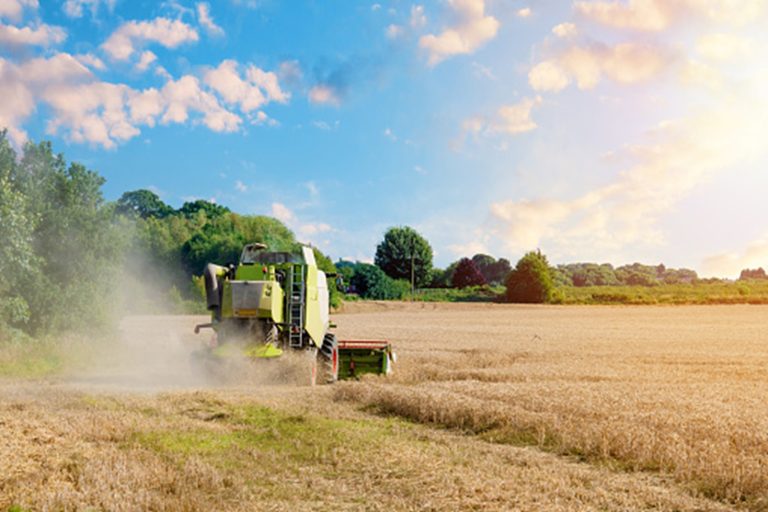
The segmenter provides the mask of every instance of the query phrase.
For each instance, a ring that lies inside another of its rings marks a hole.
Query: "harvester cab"
[[[328,281],[326,274],[318,268],[312,247],[302,246],[298,252],[271,252],[264,243],[252,243],[244,246],[238,265],[220,266],[209,262],[204,271],[207,307],[211,314],[211,323],[195,326],[196,334],[203,328],[212,328],[216,334],[216,346],[210,350],[215,356],[221,347],[238,346],[247,358],[266,359],[279,357],[289,350],[307,352],[311,362],[310,382],[332,383],[341,378],[355,378],[364,373],[390,373],[393,356],[391,345],[387,342],[355,341],[339,342],[331,330]]]

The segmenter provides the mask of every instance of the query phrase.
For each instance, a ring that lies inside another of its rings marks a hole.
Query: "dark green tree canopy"
[[[389,300],[400,299],[409,291],[409,286],[407,282],[394,280],[389,277],[377,266],[364,263],[359,263],[355,265],[355,270],[351,280],[351,288],[362,298],[378,300]]]
[[[497,260],[492,256],[485,254],[477,254],[471,259],[488,284],[503,284],[507,276],[511,270],[510,262],[504,258]]]
[[[486,280],[480,272],[476,264],[472,259],[467,258],[463,258],[459,261],[452,278],[452,285],[456,288],[465,288],[471,286],[478,286],[486,284]]]
[[[386,232],[383,240],[377,247],[375,257],[375,264],[379,267],[390,277],[394,279],[404,279],[410,281],[411,277],[411,266],[413,262],[413,267],[416,286],[421,287],[429,284],[433,258],[433,251],[428,241],[412,228],[406,227],[392,227]]]
[[[184,217],[195,217],[200,211],[204,212],[208,218],[216,217],[230,212],[229,208],[217,204],[206,200],[199,199],[191,202],[185,202],[177,212]]]
[[[521,258],[509,275],[507,281],[507,291],[506,295],[509,302],[524,303],[544,303],[552,300],[555,289],[547,258],[539,251],[528,253]]]
[[[166,217],[174,212],[173,208],[162,201],[157,194],[149,190],[143,189],[133,191],[125,192],[116,203],[116,213],[128,216],[137,216],[143,218],[151,217],[162,218]]]

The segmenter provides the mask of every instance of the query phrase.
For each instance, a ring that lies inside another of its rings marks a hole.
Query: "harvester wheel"
[[[318,365],[320,368],[320,383],[332,384],[338,380],[339,366],[339,353],[337,337],[334,334],[328,333],[324,336],[323,344],[318,353]]]

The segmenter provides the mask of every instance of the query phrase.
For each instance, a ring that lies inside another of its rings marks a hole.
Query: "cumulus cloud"
[[[17,46],[41,46],[46,47],[63,42],[67,36],[65,31],[60,27],[41,24],[35,27],[17,27],[0,23],[0,45]]]
[[[0,3],[0,18],[5,18],[15,22],[17,22],[21,20],[25,8],[30,9],[38,9],[38,0],[2,0]]]
[[[752,242],[741,252],[729,252],[708,256],[702,263],[702,272],[704,276],[737,278],[743,269],[768,268],[768,236],[764,236],[759,239]]]
[[[621,43],[613,46],[595,44],[590,46],[572,46],[555,57],[539,63],[531,69],[528,76],[531,87],[538,91],[561,91],[574,81],[580,89],[593,89],[605,76],[621,84],[632,84],[648,80],[669,67],[674,57],[665,49],[659,47],[635,43]]]
[[[427,19],[423,5],[412,5],[410,13],[409,25],[414,29],[418,29],[424,27],[427,23]]]
[[[500,24],[494,17],[485,15],[485,0],[447,0],[457,19],[456,25],[445,28],[439,35],[430,34],[420,37],[419,46],[428,53],[428,65],[433,66],[448,58],[456,55],[472,53],[496,36]]]
[[[128,60],[145,42],[155,42],[167,48],[175,48],[185,43],[198,41],[199,37],[197,32],[189,25],[179,20],[172,20],[160,17],[150,21],[143,21],[139,22],[133,21],[127,22],[120,26],[107,40],[102,46],[103,50],[115,60]]]
[[[551,31],[558,37],[563,38],[567,38],[576,36],[578,32],[575,24],[573,23],[567,22],[556,25]]]
[[[216,24],[210,13],[210,7],[208,3],[197,3],[197,12],[199,23],[206,31],[210,36],[219,37],[223,36],[225,34],[223,29]]]
[[[764,0],[640,0],[614,1],[579,1],[575,3],[575,11],[585,18],[604,25],[615,28],[654,32],[664,31],[673,24],[688,23],[697,18],[722,22],[738,26],[755,20],[765,12],[766,6]]]
[[[136,64],[135,69],[140,72],[143,72],[147,70],[151,64],[157,60],[157,56],[153,52],[146,50],[141,55],[138,63]]]
[[[541,103],[541,98],[532,99],[526,98],[515,104],[502,106],[497,111],[493,117],[474,117],[467,120],[463,123],[463,128],[466,133],[489,135],[515,135],[525,133],[533,130],[538,127],[531,117],[531,113],[533,108]]]
[[[94,69],[102,71],[106,69],[104,62],[100,58],[90,53],[75,55],[74,58],[84,65]]]
[[[662,243],[663,235],[658,228],[659,218],[700,184],[710,179],[714,174],[741,162],[752,161],[766,151],[761,138],[761,124],[755,108],[764,115],[768,112],[764,103],[759,106],[750,101],[732,101],[716,110],[675,121],[662,122],[648,134],[649,142],[627,148],[627,155],[634,163],[621,172],[615,180],[572,199],[556,199],[548,198],[499,202],[491,206],[491,214],[498,223],[498,233],[513,250],[527,250],[544,244],[557,245],[561,250],[570,247],[618,250],[632,244],[647,244]]]
[[[330,233],[335,230],[329,224],[321,222],[302,222],[294,212],[284,204],[279,202],[274,202],[271,206],[271,215],[282,222],[291,229],[295,231],[299,236],[304,237],[305,241],[310,241],[317,242],[314,238],[318,235]]]
[[[516,11],[516,15],[521,18],[526,18],[530,17],[533,13],[532,9],[530,7],[526,7],[520,9]]]
[[[311,103],[318,104],[323,104],[337,106],[341,104],[340,96],[337,90],[330,85],[324,84],[318,84],[310,89],[308,93],[308,97]]]
[[[752,44],[747,38],[733,34],[721,33],[714,33],[702,36],[697,41],[696,45],[697,53],[707,60],[719,62],[726,62],[731,61],[749,56],[753,53],[753,48]]]
[[[274,202],[271,207],[271,212],[272,216],[286,224],[290,224],[295,220],[295,216],[291,210],[286,206],[282,203]]]
[[[75,18],[79,18],[83,16],[84,12],[84,7],[86,7],[90,10],[92,15],[95,16],[100,6],[104,5],[111,11],[113,10],[116,2],[116,0],[66,0],[62,6],[63,10],[68,17]]]
[[[291,95],[280,88],[277,75],[273,72],[266,72],[253,65],[246,67],[244,74],[240,74],[240,66],[235,60],[225,60],[216,68],[207,71],[204,75],[205,83],[220,94],[224,100],[231,104],[238,104],[244,112],[250,112],[259,108],[270,101],[275,101],[281,103],[286,103]]]
[[[199,123],[216,132],[231,132],[239,129],[243,121],[240,116],[223,105],[216,88],[209,87],[196,76],[185,75],[175,80],[170,77],[161,88],[135,89],[123,84],[103,82],[96,78],[84,64],[83,56],[74,57],[63,52],[48,58],[35,58],[19,64],[0,58],[0,94],[9,99],[0,105],[0,125],[8,126],[10,134],[16,144],[22,143],[27,136],[21,127],[39,103],[47,104],[51,113],[46,125],[49,134],[59,133],[71,141],[111,148],[138,135],[142,126],[178,123]],[[246,68],[247,82],[258,86],[264,91],[260,106],[272,101],[287,101],[288,97],[279,88],[275,75],[250,66]],[[253,124],[276,124],[262,111],[251,112],[250,105],[238,101],[238,106]]]

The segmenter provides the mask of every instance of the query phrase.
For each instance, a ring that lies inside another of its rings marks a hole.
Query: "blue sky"
[[[15,142],[48,139],[70,159],[83,162],[107,178],[106,196],[114,200],[124,191],[149,187],[174,207],[192,198],[210,199],[242,213],[274,215],[335,258],[370,259],[387,226],[412,225],[431,240],[439,266],[479,251],[514,259],[538,247],[554,262],[595,261],[621,264],[635,261],[692,267],[706,275],[735,276],[742,267],[768,265],[765,126],[768,120],[768,58],[764,30],[768,8],[765,0],[458,0],[369,2],[248,0],[143,2],[122,0],[0,0],[0,121]]]

